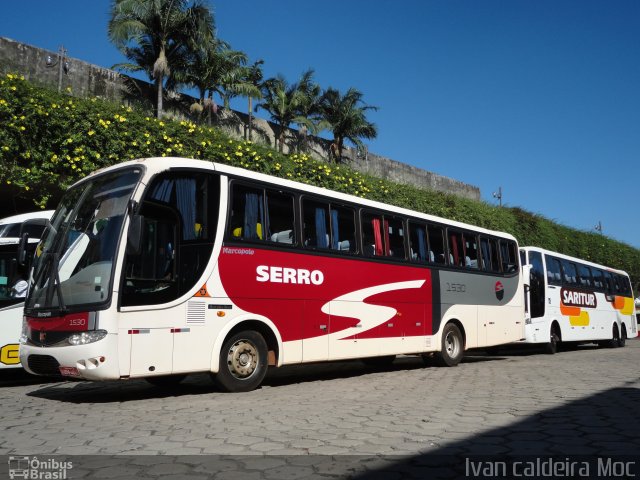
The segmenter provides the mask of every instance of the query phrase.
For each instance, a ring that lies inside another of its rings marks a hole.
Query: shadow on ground
[[[163,398],[215,393],[224,394],[218,390],[207,373],[190,374],[180,385],[172,387],[156,387],[143,380],[125,380],[101,382],[95,382],[53,379],[48,379],[51,384],[26,394],[30,396],[69,403],[103,403],[136,401],[153,398]],[[384,372],[399,372],[427,368],[421,358],[404,356],[396,359],[393,364],[385,367],[370,367],[357,360],[351,361],[298,365],[288,366],[270,370],[263,383],[263,387],[278,387],[300,383],[352,378]],[[469,363],[496,361],[502,360],[506,357],[490,357],[479,353],[465,357],[464,362]],[[43,383],[43,377],[30,377],[37,380],[32,383]]]
[[[349,478],[360,480],[389,479],[464,478],[627,478],[640,476],[640,418],[636,413],[640,400],[640,389],[631,385],[638,385],[639,377],[625,386],[604,391],[594,395],[569,402],[562,406],[546,410],[504,427],[496,428],[447,445],[439,446],[421,454],[399,460],[388,457],[380,459],[387,465],[373,468]]]

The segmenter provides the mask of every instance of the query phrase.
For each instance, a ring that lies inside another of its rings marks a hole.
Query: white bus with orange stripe
[[[635,338],[638,334],[633,295],[629,277],[626,272],[536,247],[525,247],[520,249],[522,264],[530,265],[531,276],[530,287],[527,294],[528,312],[525,328],[525,343],[544,344],[547,353],[555,353],[561,343],[597,343],[614,347],[624,347],[627,338]]]
[[[60,374],[92,380],[146,378],[153,383],[173,383],[192,372],[211,372],[219,386],[230,391],[252,390],[260,384],[269,366],[358,358],[373,364],[389,363],[399,354],[433,355],[437,364],[455,366],[465,350],[512,342],[524,338],[524,289],[516,241],[513,236],[279,178],[211,162],[171,158],[156,158],[122,163],[86,177],[69,189],[54,215],[26,305],[26,322],[19,355],[26,368],[34,374]]]

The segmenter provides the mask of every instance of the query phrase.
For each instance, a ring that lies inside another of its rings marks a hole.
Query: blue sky
[[[605,234],[640,248],[640,2],[635,0],[438,0],[327,0],[309,3],[296,1],[212,0],[219,37],[248,54],[251,61],[263,58],[266,77],[282,73],[290,81],[295,81],[305,69],[314,68],[316,81],[324,88],[331,86],[344,91],[352,86],[363,92],[365,101],[380,108],[368,116],[379,128],[378,138],[368,143],[371,152],[479,186],[484,200],[497,204],[491,193],[502,186],[504,203],[538,213],[571,227],[591,231],[600,220]],[[0,36],[55,51],[62,43],[72,56],[107,68],[125,59],[107,40],[108,0],[25,0],[2,2]],[[246,109],[244,101],[234,104],[237,109]]]

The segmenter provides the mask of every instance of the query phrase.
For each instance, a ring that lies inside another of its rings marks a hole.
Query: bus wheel
[[[220,365],[219,372],[215,375],[214,380],[218,387],[228,392],[244,392],[253,390],[261,384],[267,372],[267,345],[262,335],[255,331],[242,331],[231,336],[225,342],[220,353]]]
[[[384,368],[389,366],[392,364],[396,357],[395,355],[389,355],[385,356],[371,357],[360,359],[367,367],[378,368]]]
[[[622,332],[619,339],[618,343],[618,347],[624,347],[626,344],[627,334],[625,325],[622,325]]]
[[[546,344],[545,348],[545,352],[549,354],[556,354],[560,343],[560,335],[558,331],[558,327],[555,325],[553,325],[550,332],[550,341]]]
[[[456,366],[462,359],[464,352],[464,343],[462,335],[458,327],[452,323],[448,323],[444,328],[442,334],[441,351],[435,352],[434,357],[436,365],[444,367],[449,367]]]
[[[164,388],[171,388],[175,387],[186,378],[186,374],[180,374],[176,375],[166,375],[151,377],[146,377],[145,380],[152,385],[157,387]]]
[[[621,346],[621,339],[618,328],[617,324],[613,324],[612,335],[612,339],[608,342],[610,348],[616,348],[620,346]]]

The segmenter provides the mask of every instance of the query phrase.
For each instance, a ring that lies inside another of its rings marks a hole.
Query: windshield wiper
[[[46,287],[45,305],[44,309],[53,309],[52,304],[54,292],[57,294],[58,304],[57,310],[58,310],[62,313],[66,312],[67,310],[62,293],[59,272],[60,255],[57,253],[43,253],[42,263],[36,276],[33,281],[33,285],[37,286],[47,270],[48,279],[45,283]]]

